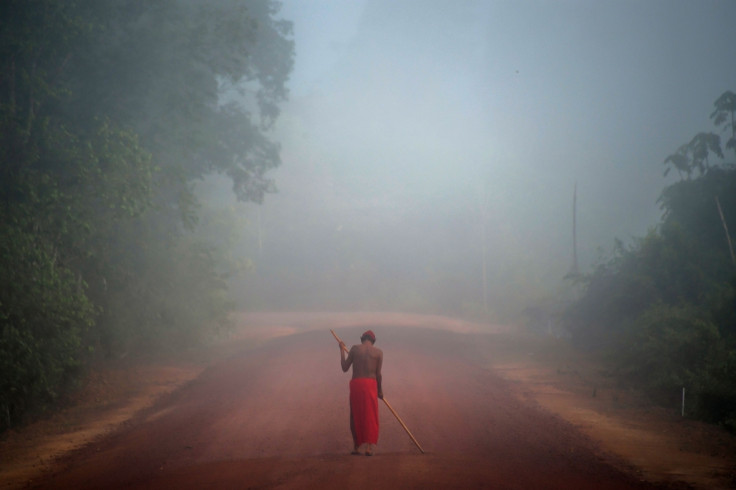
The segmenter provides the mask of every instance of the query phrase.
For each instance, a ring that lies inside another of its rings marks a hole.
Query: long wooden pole
[[[401,425],[422,454],[425,453],[421,446],[403,421],[398,414],[384,397],[382,399],[385,404]],[[346,346],[342,341],[335,333],[332,329],[330,331],[335,338],[338,342],[343,350],[347,353],[349,352]]]

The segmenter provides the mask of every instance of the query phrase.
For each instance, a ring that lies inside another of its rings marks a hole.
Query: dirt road
[[[251,338],[231,343],[232,356],[211,366],[197,378],[140,413],[118,431],[65,457],[42,479],[32,482],[37,488],[345,488],[486,488],[509,489],[550,488],[657,488],[626,469],[626,464],[604,450],[566,421],[520,398],[513,385],[482,366],[495,336],[473,332],[473,328],[460,325],[450,326],[459,333],[383,323],[336,328],[337,333],[348,343],[357,342],[360,332],[369,326],[378,334],[378,345],[385,351],[384,393],[427,452],[423,456],[383,404],[381,408],[381,433],[376,456],[350,456],[351,441],[348,426],[348,375],[340,372],[338,346],[327,331],[297,325],[286,327],[285,335],[252,349],[256,328],[249,331]]]

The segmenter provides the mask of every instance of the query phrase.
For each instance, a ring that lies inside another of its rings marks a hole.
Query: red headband
[[[376,338],[374,332],[373,334],[372,330],[368,330],[361,335],[361,339],[366,337],[370,338],[372,342],[375,342]]]

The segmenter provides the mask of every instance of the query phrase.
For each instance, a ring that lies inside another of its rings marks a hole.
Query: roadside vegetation
[[[608,356],[616,374],[642,387],[658,400],[671,406],[678,406],[684,387],[687,399],[686,415],[720,424],[736,432],[736,262],[733,233],[736,228],[736,169],[732,155],[736,154],[736,94],[728,90],[716,100],[711,118],[718,132],[700,132],[665,159],[665,174],[674,170],[679,176],[679,180],[665,188],[659,200],[664,211],[661,223],[629,246],[618,242],[612,256],[587,274],[577,278],[582,286],[582,295],[565,313],[565,322],[577,347],[597,350]]]
[[[194,183],[213,173],[230,177],[238,200],[259,202],[274,186],[265,173],[279,164],[279,146],[267,136],[286,94],[285,82],[294,62],[290,23],[278,20],[276,4],[270,0],[236,1],[192,2],[181,0],[142,2],[131,0],[7,0],[0,5],[0,373],[0,432],[23,421],[28,415],[53,403],[93,357],[121,357],[132,351],[153,350],[196,343],[206,334],[225,326],[230,304],[225,280],[239,267],[212,238],[212,226],[228,229],[228,223],[214,221],[200,227],[202,209],[195,196]]]

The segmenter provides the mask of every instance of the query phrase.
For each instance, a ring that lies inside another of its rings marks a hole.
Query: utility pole
[[[488,287],[487,272],[487,221],[489,204],[488,185],[484,181],[482,190],[480,210],[481,222],[481,244],[482,274],[483,309],[486,314],[488,313],[488,308],[487,291]]]
[[[262,227],[261,216],[261,204],[258,204],[257,211],[257,229],[258,249],[258,253],[259,257],[261,256],[263,247]]]
[[[573,197],[572,214],[572,233],[573,261],[571,269],[569,275],[574,276],[578,274],[577,240],[576,235],[576,211],[577,189],[577,184],[575,181]]]

